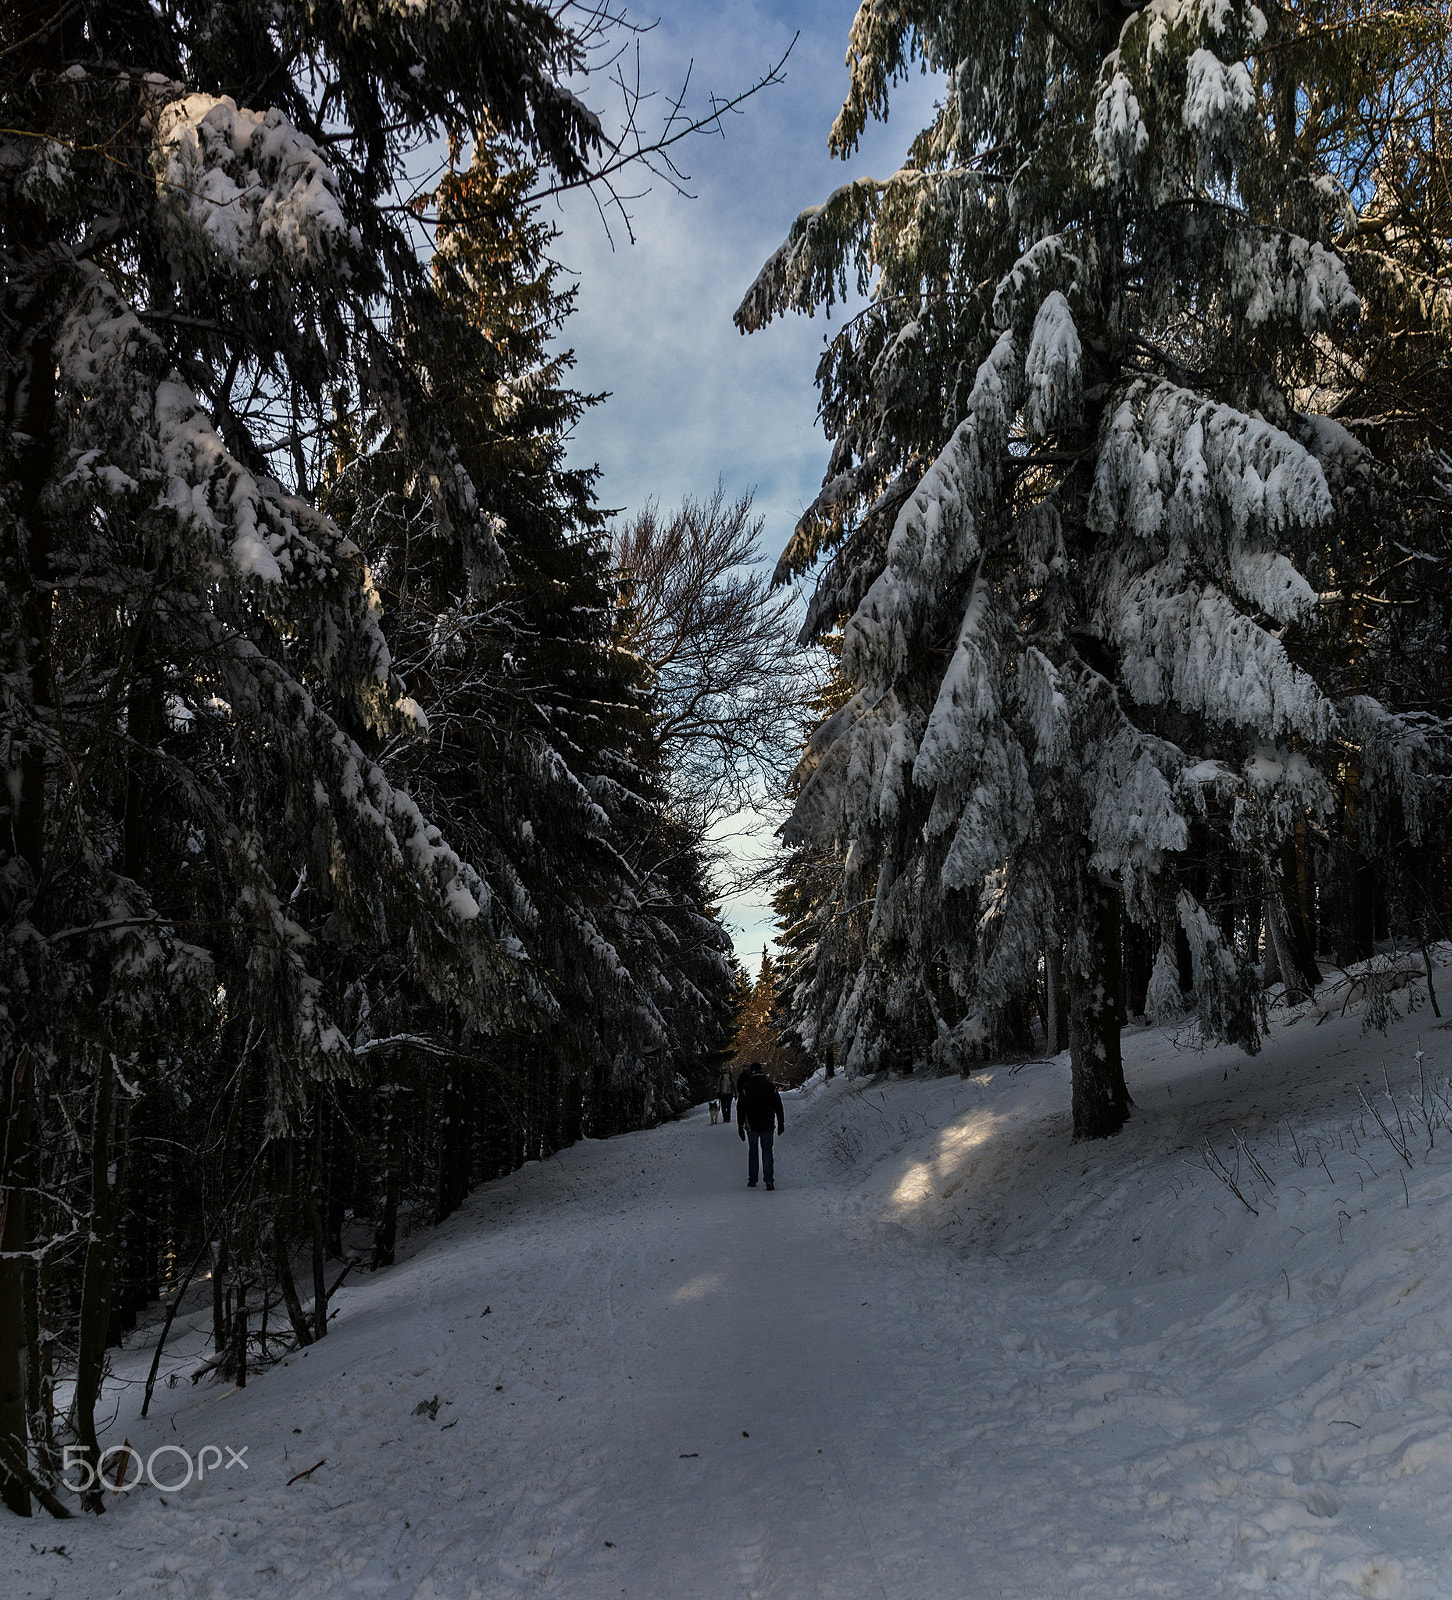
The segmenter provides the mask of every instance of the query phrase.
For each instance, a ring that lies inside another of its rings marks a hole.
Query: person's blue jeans
[[[774,1164],[773,1155],[774,1129],[770,1127],[763,1131],[748,1127],[747,1134],[749,1154],[748,1159],[748,1178],[751,1183],[757,1183],[759,1164],[766,1183],[774,1183]]]

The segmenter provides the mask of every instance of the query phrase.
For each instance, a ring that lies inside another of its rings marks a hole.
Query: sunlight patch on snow
[[[1006,1118],[990,1111],[979,1111],[961,1122],[940,1131],[934,1156],[926,1160],[912,1162],[893,1190],[890,1203],[900,1211],[920,1207],[932,1202],[946,1185],[945,1197],[958,1187],[962,1180],[962,1169],[970,1154],[988,1142]]]
[[[708,1271],[693,1278],[676,1290],[670,1297],[673,1302],[687,1302],[701,1299],[711,1294],[720,1292],[724,1286],[724,1277],[720,1271]]]

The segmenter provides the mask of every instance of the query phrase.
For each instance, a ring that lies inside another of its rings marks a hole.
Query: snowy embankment
[[[139,1423],[139,1384],[120,1384],[113,1442],[246,1448],[247,1469],[216,1470],[178,1493],[136,1490],[100,1519],[0,1523],[16,1596],[375,1596],[478,1600],[528,1595],[953,1600],[1238,1595],[1440,1597],[1452,1590],[1452,1101],[1452,1025],[1423,1010],[1367,1035],[1355,1004],[1345,1017],[1277,1014],[1259,1059],[1148,1029],[1126,1038],[1126,1070],[1138,1111],[1121,1137],[1098,1146],[1070,1142],[1067,1067],[1060,1061],[934,1081],[812,1084],[788,1100],[775,1194],[745,1190],[743,1147],[700,1110],[675,1126],[576,1148],[485,1189],[396,1268],[343,1289],[330,1338],[237,1391],[188,1384],[206,1338],[202,1315],[163,1366],[183,1374]],[[139,1345],[117,1359],[119,1379],[142,1376],[150,1353]]]

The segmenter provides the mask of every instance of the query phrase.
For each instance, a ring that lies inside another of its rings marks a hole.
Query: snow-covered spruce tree
[[[1162,1017],[1181,1005],[1176,942],[1187,948],[1201,1025],[1255,1049],[1261,1012],[1250,941],[1208,907],[1186,860],[1194,829],[1205,828],[1253,867],[1273,925],[1285,908],[1273,859],[1298,822],[1328,812],[1347,753],[1381,739],[1402,753],[1397,778],[1414,787],[1418,730],[1368,694],[1350,695],[1320,593],[1349,583],[1368,505],[1384,529],[1399,521],[1395,478],[1335,419],[1360,302],[1342,254],[1356,225],[1344,118],[1369,90],[1355,50],[1386,60],[1386,28],[1333,8],[1174,0],[1120,8],[1087,3],[869,4],[859,10],[849,47],[850,91],[831,141],[844,158],[915,58],[945,78],[945,102],[893,178],[854,180],[799,218],[737,312],[745,332],[784,311],[833,304],[853,274],[871,302],[829,345],[817,373],[834,454],[825,486],[782,557],[782,578],[825,558],[805,636],[845,623],[843,665],[855,693],[810,739],[787,841],[838,841],[846,855],[831,919],[869,913],[855,969],[816,997],[818,1038],[834,1038],[859,1070],[931,1047],[949,1056],[999,1026],[1047,952],[1065,950],[1076,1135],[1113,1134],[1129,1109],[1119,1054],[1122,916],[1150,929],[1158,947],[1146,1003]]]
[[[15,1199],[31,1165],[25,1135],[40,1070],[88,1106],[86,1161],[71,1168],[69,1198],[90,1221],[82,1264],[73,1430],[89,1450],[114,1283],[116,1230],[131,1109],[168,1083],[181,1104],[205,1104],[223,1083],[229,1137],[276,1140],[308,1113],[318,1083],[354,1072],[358,1060],[330,1012],[324,983],[329,945],[392,941],[448,1016],[476,1025],[500,1012],[514,960],[495,927],[488,885],[375,760],[390,739],[423,736],[425,721],[393,669],[360,548],[312,504],[330,402],[340,384],[411,436],[429,485],[429,513],[475,587],[501,568],[495,535],[420,371],[450,336],[439,319],[430,350],[402,338],[414,306],[433,293],[391,189],[409,144],[486,121],[521,140],[567,179],[583,174],[600,127],[562,83],[582,59],[567,13],[519,0],[492,7],[268,5],[22,4],[0,19],[0,231],[4,465],[0,491],[0,605],[7,651],[0,719],[7,774],[1,867],[0,1058],[4,1081],[5,1313],[0,1316],[0,1481],[9,1506],[29,1508],[23,1385],[30,1314],[10,1316],[27,1209]]]

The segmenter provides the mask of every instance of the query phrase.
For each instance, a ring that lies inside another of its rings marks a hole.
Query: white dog
[[[720,1120],[720,1109],[719,1100],[714,1097],[709,1101],[711,1125],[717,1125]]]

